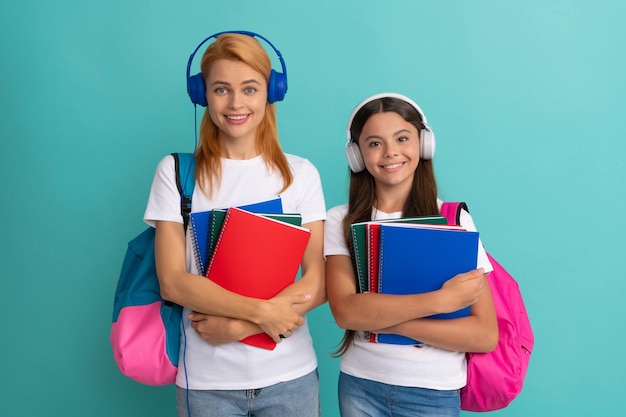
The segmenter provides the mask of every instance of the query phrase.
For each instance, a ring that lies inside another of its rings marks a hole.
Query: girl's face
[[[362,154],[366,168],[374,178],[377,186],[405,186],[407,190],[411,187],[415,171],[418,165],[420,156],[419,151],[419,136],[417,128],[395,112],[385,112],[372,115],[365,123],[358,141],[359,147]]]
[[[207,109],[212,120],[218,128],[220,140],[232,141],[255,141],[257,128],[264,117],[267,98],[267,83],[264,76],[243,62],[223,59],[219,59],[214,62],[205,81],[206,87]]]

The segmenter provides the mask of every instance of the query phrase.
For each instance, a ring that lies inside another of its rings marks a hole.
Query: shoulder
[[[310,161],[305,158],[289,154],[285,154],[293,175],[293,181],[289,187],[281,193],[283,200],[283,209],[296,211],[302,213],[302,220],[303,224],[317,220],[325,220],[326,208],[322,186],[321,178],[316,168]]]
[[[324,256],[337,255],[351,256],[346,244],[343,232],[343,221],[348,209],[348,204],[343,204],[332,208],[327,211],[326,221],[324,225]]]
[[[312,162],[305,158],[290,154],[286,154],[289,165],[293,173],[294,179],[294,186],[298,189],[310,189],[312,188],[321,190],[322,186],[321,181],[321,177],[316,167]]]
[[[347,204],[343,204],[341,205],[335,206],[329,209],[327,213],[328,217],[343,219],[347,213],[348,209],[348,205]]]
[[[329,225],[342,224],[345,217],[348,211],[348,204],[344,204],[333,207],[327,211],[326,220]]]
[[[311,161],[303,157],[291,154],[285,154],[288,162],[295,174],[300,173],[313,173],[318,174],[317,168],[315,166]]]
[[[156,171],[157,175],[173,175],[175,172],[175,160],[173,155],[169,154],[162,157],[157,166]]]
[[[460,223],[466,230],[473,231],[477,231],[475,224],[472,217],[471,216],[465,209],[461,210],[460,219]]]
[[[182,223],[182,218],[180,212],[180,195],[176,184],[175,163],[173,155],[167,155],[161,159],[157,166],[150,192],[146,209],[144,213],[144,220],[153,227],[156,220],[161,220],[178,222]]]

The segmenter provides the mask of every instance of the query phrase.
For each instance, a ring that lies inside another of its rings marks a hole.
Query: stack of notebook
[[[221,228],[221,224],[217,225],[218,219],[212,216],[213,210],[190,213],[190,224],[197,268],[204,276],[207,271],[207,267],[212,251],[210,246],[214,243],[215,236]],[[276,198],[257,203],[239,206],[239,208],[252,212],[260,212],[278,214],[283,212],[281,198]]]
[[[370,292],[390,294],[415,294],[428,292],[440,289],[444,282],[458,274],[476,269],[478,248],[478,232],[467,231],[457,226],[449,226],[442,216],[429,216],[357,223],[351,225],[352,246],[358,281],[358,292]],[[369,332],[369,340],[374,343],[417,344],[421,342],[401,335],[389,334],[377,334]],[[429,318],[444,319],[468,316],[470,307],[455,312],[437,315]]]
[[[199,271],[207,277],[224,288],[245,296],[263,299],[272,298],[293,282],[296,276],[310,236],[310,230],[301,227],[301,214],[280,213],[283,207],[273,200],[249,206],[235,207],[212,210],[208,212],[190,214],[193,233],[194,249]],[[274,349],[276,344],[267,334],[262,333],[240,340],[244,343],[267,349]]]

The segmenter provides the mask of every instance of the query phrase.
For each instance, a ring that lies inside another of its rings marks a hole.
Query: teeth
[[[247,117],[246,115],[238,116],[229,116],[227,115],[226,117],[231,120],[242,120],[246,118]]]
[[[399,167],[403,164],[399,163],[397,164],[389,165],[382,167],[385,169],[394,169]]]

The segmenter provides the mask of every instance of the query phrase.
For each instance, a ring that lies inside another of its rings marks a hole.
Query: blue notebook
[[[190,225],[192,233],[192,241],[194,245],[194,253],[198,270],[202,275],[206,275],[206,269],[208,265],[209,255],[210,227],[211,210],[207,211],[190,213]],[[278,197],[273,199],[241,206],[239,208],[252,212],[272,213],[275,214],[283,212],[281,197]]]
[[[381,224],[379,239],[379,265],[378,292],[389,294],[415,294],[428,292],[440,289],[444,282],[458,274],[477,269],[478,232],[455,230],[408,227]],[[386,343],[408,345],[419,344],[420,342],[402,335],[390,334],[379,334],[375,336],[378,343]],[[434,315],[428,318],[445,319],[469,316],[470,307],[451,313]]]

